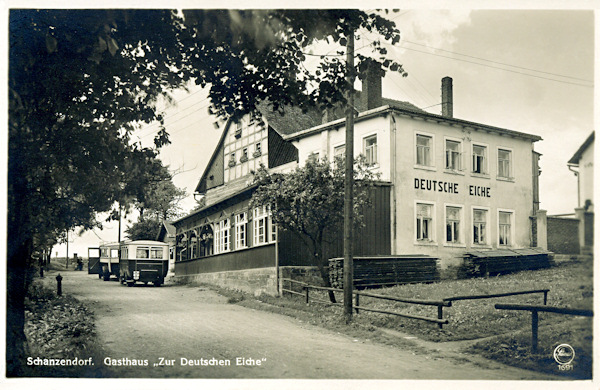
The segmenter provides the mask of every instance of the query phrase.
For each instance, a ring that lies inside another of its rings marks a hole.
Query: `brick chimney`
[[[368,69],[366,76],[362,83],[362,89],[361,98],[367,110],[373,109],[382,106],[382,82],[383,72],[379,63],[372,61]]]
[[[442,79],[441,92],[441,96],[442,116],[453,118],[453,101],[452,82],[452,78],[447,76]]]

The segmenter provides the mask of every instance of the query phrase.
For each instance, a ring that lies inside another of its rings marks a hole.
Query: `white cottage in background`
[[[579,220],[579,244],[581,254],[593,254],[594,218],[594,149],[595,132],[592,132],[571,158],[568,162],[568,167],[577,175],[578,191],[578,206],[575,210],[577,219]]]

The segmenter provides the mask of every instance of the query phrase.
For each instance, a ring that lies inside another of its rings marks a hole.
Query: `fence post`
[[[355,295],[355,307],[356,305],[355,310],[356,314],[360,313],[359,312],[358,305],[359,307],[359,296],[360,296],[357,292]]]
[[[546,291],[548,290],[544,291],[544,302],[543,300],[544,305],[547,305],[547,301],[548,291]]]
[[[443,307],[442,305],[438,305],[438,319],[443,319]],[[438,324],[439,328],[440,329],[444,328],[443,327],[443,324],[441,323]]]
[[[306,294],[306,304],[309,304],[309,290],[308,286],[304,286],[303,289],[305,290]]]
[[[536,353],[537,352],[538,342],[538,311],[536,310],[532,310],[532,353]]]
[[[62,295],[62,281],[63,277],[59,274],[56,276],[57,284],[57,295],[60,296]]]

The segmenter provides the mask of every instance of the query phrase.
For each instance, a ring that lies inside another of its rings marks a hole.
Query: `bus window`
[[[148,259],[149,257],[149,248],[147,247],[138,247],[136,253],[136,258],[141,259]]]
[[[163,255],[163,248],[158,248],[155,247],[151,248],[151,258],[154,259],[162,259]]]

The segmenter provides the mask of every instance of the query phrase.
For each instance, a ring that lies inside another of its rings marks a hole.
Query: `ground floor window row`
[[[205,224],[177,235],[176,246],[176,260],[181,261],[223,253],[272,243],[277,240],[277,231],[276,226],[272,221],[270,212],[266,206],[262,206],[218,218],[214,221]]]
[[[493,216],[490,207],[471,206],[467,211],[463,205],[449,204],[443,204],[443,221],[437,221],[436,202],[416,201],[414,223],[415,240],[417,244],[435,244],[441,240],[444,244],[453,245],[464,245],[468,243],[476,245],[491,245],[495,244],[501,247],[508,247],[514,245],[515,211],[507,209],[496,209]],[[491,231],[492,223],[497,224],[496,237],[491,237]],[[442,238],[435,235],[441,231]],[[441,227],[439,232],[437,226]]]

